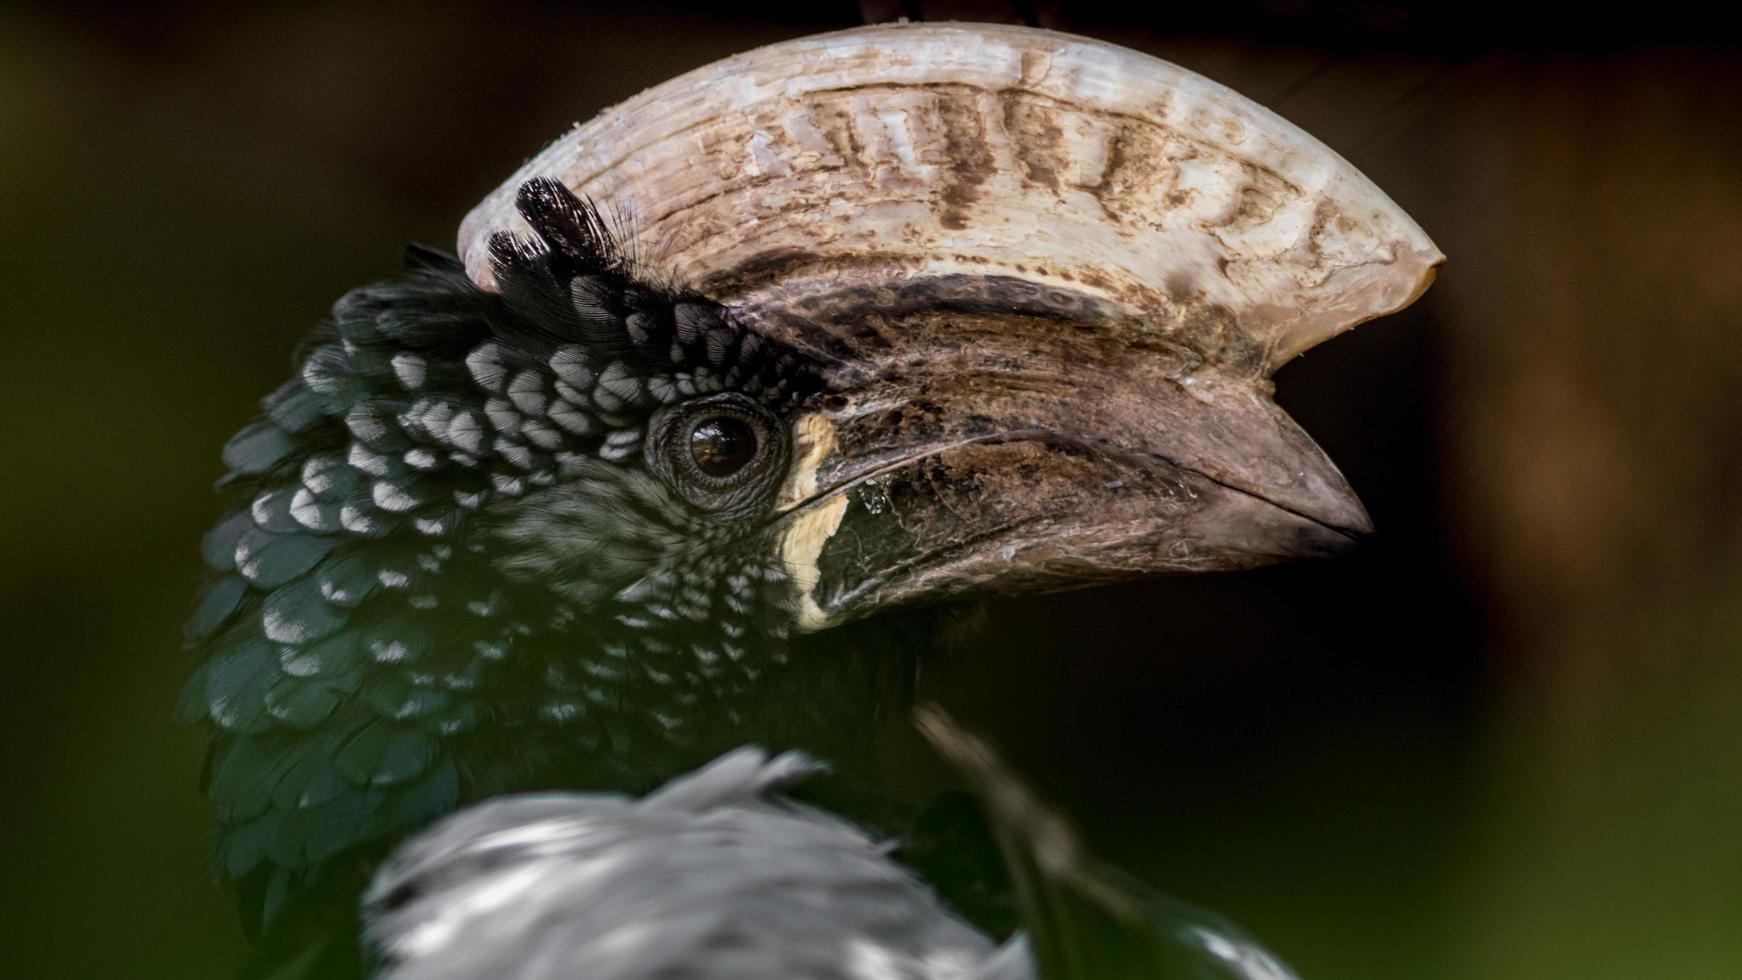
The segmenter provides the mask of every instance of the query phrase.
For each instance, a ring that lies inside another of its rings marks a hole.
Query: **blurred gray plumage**
[[[456,980],[489,977],[529,980],[581,976],[606,980],[664,977],[727,978],[799,977],[852,980],[880,977],[937,980],[972,976],[995,953],[992,942],[949,913],[912,874],[889,858],[883,846],[837,816],[770,798],[769,793],[820,768],[795,752],[770,758],[759,749],[741,748],[639,800],[608,794],[536,794],[511,797],[469,808],[414,839],[379,874],[367,898],[370,938],[386,955],[380,975],[402,980]]]
[[[759,749],[743,747],[637,801],[615,794],[537,794],[504,798],[467,809],[412,840],[379,873],[365,901],[369,941],[383,956],[377,976],[391,980],[549,980],[582,976],[604,980],[804,978],[815,980],[1074,980],[1148,977],[1184,980],[1295,980],[1294,975],[1237,928],[1210,913],[1154,895],[1089,859],[1065,823],[1008,773],[986,747],[933,713],[923,720],[927,733],[964,773],[989,810],[1016,883],[1028,933],[999,946],[951,914],[924,884],[889,857],[888,848],[843,819],[771,795],[821,767],[795,752],[771,758]]]

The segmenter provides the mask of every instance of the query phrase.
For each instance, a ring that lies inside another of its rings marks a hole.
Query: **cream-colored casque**
[[[1108,302],[1153,329],[1188,331],[1231,322],[1260,350],[1263,374],[1331,335],[1407,305],[1426,288],[1443,256],[1417,225],[1347,161],[1283,118],[1223,86],[1152,56],[1084,37],[1010,26],[928,23],[867,27],[774,44],[691,71],[613,107],[550,144],[466,217],[459,250],[476,282],[492,281],[485,243],[496,230],[525,230],[513,209],[514,190],[529,176],[551,176],[615,214],[633,252],[679,282],[750,315],[844,286],[956,273],[1007,276]]]

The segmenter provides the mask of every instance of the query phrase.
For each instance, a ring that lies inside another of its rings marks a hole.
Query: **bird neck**
[[[885,720],[904,716],[912,701],[919,659],[936,643],[935,613],[880,618],[819,633],[790,636],[746,631],[737,672],[706,677],[685,668],[660,669],[662,655],[693,663],[699,640],[677,623],[662,622],[659,630],[631,617],[585,617],[517,640],[515,656],[537,659],[536,669],[502,670],[502,684],[484,684],[480,691],[491,720],[451,743],[460,770],[471,775],[468,797],[541,789],[646,790],[741,745],[754,744],[771,751],[800,750],[826,763],[834,772],[866,786],[879,785],[874,745]],[[621,674],[606,668],[621,663]]]

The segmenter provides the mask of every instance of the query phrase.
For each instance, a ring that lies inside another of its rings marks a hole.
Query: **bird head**
[[[1271,372],[1312,343],[1413,300],[1441,258],[1417,226],[1343,160],[1271,113],[1182,69],[1103,43],[1010,27],[913,25],[852,31],[772,46],[691,73],[626,102],[550,145],[464,221],[457,260],[415,249],[409,274],[342,298],[289,381],[224,452],[242,506],[206,539],[214,577],[189,629],[204,657],[183,708],[216,729],[209,773],[226,872],[305,867],[345,848],[414,825],[470,796],[541,783],[650,783],[747,739],[782,747],[821,732],[865,732],[876,665],[830,637],[867,616],[981,595],[1053,590],[1169,572],[1232,569],[1339,550],[1368,528],[1365,512],[1332,462],[1270,399]]]

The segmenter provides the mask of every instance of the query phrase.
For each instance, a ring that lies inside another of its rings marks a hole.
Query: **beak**
[[[795,466],[781,498],[778,523],[782,552],[801,586],[800,628],[823,629],[894,605],[996,594],[1054,591],[1173,572],[1237,569],[1342,551],[1371,529],[1367,514],[1341,474],[1314,442],[1270,400],[1267,378],[1167,341],[1083,326],[1061,341],[1060,325],[1005,318],[978,332],[952,321],[948,343],[912,345],[843,367],[817,410],[795,421]]]

